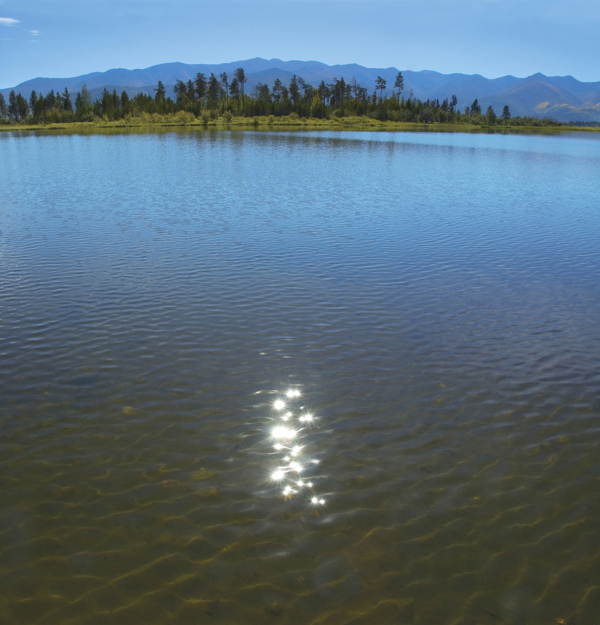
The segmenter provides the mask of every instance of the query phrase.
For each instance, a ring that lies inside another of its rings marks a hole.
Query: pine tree
[[[380,102],[384,101],[383,100],[383,91],[386,87],[387,83],[387,81],[380,76],[377,76],[376,83],[376,90],[379,89],[380,91]]]
[[[276,102],[279,102],[281,98],[282,94],[282,89],[283,85],[280,79],[276,78],[273,85],[272,92],[274,98]]]
[[[81,120],[85,118],[92,113],[93,109],[93,105],[91,95],[87,88],[86,84],[84,84],[81,89],[81,91],[77,94],[75,102],[76,114],[77,119]]]
[[[73,110],[72,101],[71,103],[70,94],[67,87],[66,89],[66,86],[62,95],[62,107],[64,111],[68,112],[72,112]]]
[[[7,117],[8,111],[5,99],[3,94],[1,92],[0,94],[0,119],[4,119]]]
[[[200,104],[201,109],[204,105],[206,96],[207,87],[206,76],[202,73],[197,73],[195,81],[195,87],[197,100]]]
[[[208,104],[209,108],[215,108],[220,98],[220,84],[214,73],[211,73],[210,77],[208,81]]]
[[[398,104],[400,101],[400,97],[401,93],[404,88],[404,79],[402,73],[403,72],[399,72],[396,77],[396,79],[394,85],[395,88],[398,89]]]
[[[18,114],[18,119],[21,120],[25,119],[28,115],[29,107],[26,99],[19,93],[16,97],[17,106]]]
[[[226,104],[226,109],[228,106],[228,88],[229,86],[227,73],[225,72],[224,72],[220,74],[220,78],[223,89],[225,94]]]
[[[8,114],[14,121],[18,121],[18,112],[17,99],[15,91],[11,90],[9,97]]]
[[[294,74],[290,82],[289,87],[289,91],[290,99],[295,106],[299,100],[300,92],[298,84],[296,75]]]
[[[238,85],[238,103],[242,112],[244,108],[244,86],[247,81],[243,68],[237,68],[234,73],[234,77],[237,81]]]

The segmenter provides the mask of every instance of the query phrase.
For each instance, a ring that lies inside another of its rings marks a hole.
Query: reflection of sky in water
[[[310,471],[319,461],[308,456],[305,441],[312,428],[315,419],[312,413],[308,412],[304,406],[299,405],[299,401],[302,395],[298,388],[290,388],[272,404],[272,408],[277,415],[275,425],[271,428],[270,437],[274,449],[279,452],[277,464],[271,474],[271,478],[281,489],[281,493],[287,500],[296,495],[306,497],[313,506],[325,505],[325,499],[317,494],[314,485],[310,477]]]

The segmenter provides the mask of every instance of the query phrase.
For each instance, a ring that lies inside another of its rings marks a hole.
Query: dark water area
[[[322,132],[197,132],[49,137],[0,133],[0,624],[204,623],[231,624],[592,624],[600,613],[600,138],[586,135],[539,136]]]

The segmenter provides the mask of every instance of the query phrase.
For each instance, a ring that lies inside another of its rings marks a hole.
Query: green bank
[[[207,128],[223,130],[233,129],[262,130],[335,130],[419,132],[425,131],[442,132],[497,133],[546,133],[550,134],[575,131],[598,132],[600,128],[557,124],[541,123],[546,120],[535,120],[539,123],[511,123],[493,124],[460,122],[456,123],[425,123],[379,120],[366,116],[348,116],[325,119],[301,117],[293,113],[286,116],[234,116],[227,113],[218,117],[203,116],[197,117],[192,113],[181,111],[174,114],[163,115],[157,114],[144,114],[116,120],[101,118],[83,122],[31,123],[14,123],[0,125],[0,131],[44,131],[66,133],[91,133],[126,129],[144,132],[157,132],[185,128]]]

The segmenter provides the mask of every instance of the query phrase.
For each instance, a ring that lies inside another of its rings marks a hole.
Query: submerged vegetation
[[[559,127],[565,125],[553,120],[530,117],[512,117],[508,105],[498,116],[491,106],[484,112],[476,99],[461,110],[455,95],[443,100],[418,100],[411,92],[405,98],[402,72],[397,75],[392,96],[383,95],[388,83],[379,76],[372,95],[354,79],[350,82],[334,78],[332,83],[313,86],[294,75],[288,85],[284,85],[278,77],[272,86],[258,83],[249,94],[245,92],[246,77],[243,68],[238,68],[231,77],[224,72],[218,78],[212,73],[208,78],[199,72],[194,80],[177,81],[174,87],[174,98],[169,96],[163,83],[159,81],[153,96],[142,92],[131,98],[125,90],[120,94],[106,89],[94,102],[85,84],[74,98],[66,87],[62,93],[51,91],[45,95],[32,91],[28,99],[11,91],[8,104],[0,93],[0,125],[25,127],[68,124],[76,122],[96,126],[201,125],[207,126],[236,125],[265,126],[300,125],[320,128],[343,127],[348,128],[391,127],[413,125],[457,126],[475,129],[497,127]]]

